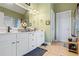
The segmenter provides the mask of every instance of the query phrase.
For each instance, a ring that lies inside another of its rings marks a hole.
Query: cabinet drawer
[[[36,48],[38,46],[35,44],[29,44],[29,51],[30,51]]]
[[[31,45],[33,46],[30,48],[34,49],[38,46],[34,45]]]
[[[36,39],[32,38],[30,38],[29,41],[29,43],[36,43]]]
[[[17,35],[17,39],[23,39],[27,37],[27,34],[25,33],[18,33]]]
[[[16,39],[16,34],[0,34],[0,41],[11,39]]]
[[[34,36],[34,34],[35,33],[31,32],[30,31],[29,36]]]

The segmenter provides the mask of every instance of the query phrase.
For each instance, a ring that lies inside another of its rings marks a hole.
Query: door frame
[[[50,21],[51,33],[51,42],[55,41],[55,14],[54,10],[51,10],[51,14],[50,18],[51,20]],[[53,27],[53,25],[54,25],[54,26]],[[54,35],[53,36],[53,34],[54,34]]]
[[[57,39],[57,33],[58,35],[57,30],[58,30],[57,27],[58,26],[57,19],[57,14],[62,13],[70,12],[70,14],[69,14],[71,17],[70,18],[70,30],[69,34],[70,32],[69,37],[71,37],[71,19],[72,16],[71,15],[71,10],[69,10],[65,11],[56,13],[56,40],[59,41],[61,41]]]

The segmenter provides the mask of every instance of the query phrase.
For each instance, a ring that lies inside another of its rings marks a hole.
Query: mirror
[[[28,11],[21,7],[17,5],[15,4],[17,3],[0,3],[0,12],[3,12],[4,14],[4,22],[5,26],[8,26],[18,28],[21,26],[21,19],[24,20],[26,20],[28,23],[29,17],[27,11],[28,13]]]

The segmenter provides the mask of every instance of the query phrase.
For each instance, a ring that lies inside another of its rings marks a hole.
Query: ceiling
[[[8,9],[18,13],[23,14],[27,11],[26,10],[20,7],[13,3],[0,3],[0,7],[1,6]]]

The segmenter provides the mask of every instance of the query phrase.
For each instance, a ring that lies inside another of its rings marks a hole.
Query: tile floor
[[[45,47],[43,46],[40,47],[47,50],[47,52],[42,56],[78,56],[78,54],[74,53],[68,51],[67,47],[64,47],[62,44],[58,43],[55,43],[51,44]]]

